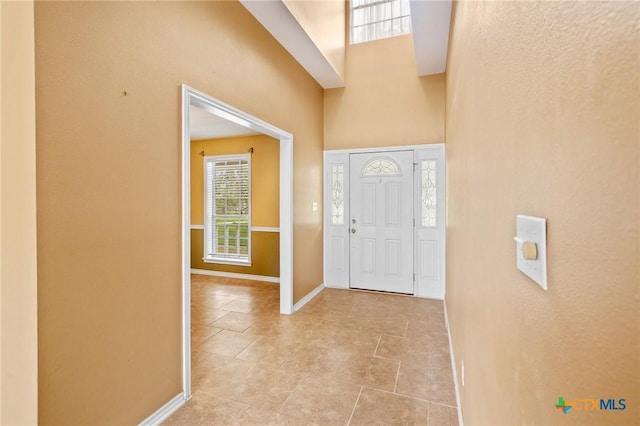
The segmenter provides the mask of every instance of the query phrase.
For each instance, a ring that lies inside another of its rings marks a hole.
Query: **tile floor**
[[[192,398],[166,421],[165,425],[452,425],[458,424],[447,334],[445,327],[442,302],[403,296],[348,290],[325,289],[299,311],[289,316],[279,314],[279,287],[275,284],[262,282],[192,275]]]

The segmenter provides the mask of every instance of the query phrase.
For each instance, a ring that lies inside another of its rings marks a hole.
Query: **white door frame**
[[[446,282],[445,271],[446,236],[445,193],[445,143],[372,148],[334,150],[324,151],[323,177],[324,181],[324,228],[323,233],[324,249],[323,258],[324,284],[328,287],[349,289],[349,277],[348,222],[350,217],[349,206],[349,155],[353,153],[369,153],[414,150],[414,163],[423,158],[437,159],[438,163],[437,177],[440,202],[438,206],[438,259],[434,273],[440,280],[441,288],[434,289],[428,288],[425,283],[425,278],[420,270],[418,226],[414,232],[414,271],[416,278],[414,289],[414,296],[443,300],[445,296]],[[331,225],[331,174],[329,168],[333,166],[342,167],[344,180],[343,185],[343,206],[344,225]],[[416,180],[414,184],[414,195],[420,189],[420,183]],[[416,210],[415,220],[419,217]]]
[[[190,200],[190,122],[189,116],[190,106],[195,106],[240,125],[280,140],[280,204],[279,208],[280,250],[280,314],[293,314],[293,135],[186,85],[182,85],[182,303],[182,324],[183,390],[185,400],[191,396],[191,346],[190,342],[191,328],[191,311],[190,273],[191,267],[190,232],[191,227]]]

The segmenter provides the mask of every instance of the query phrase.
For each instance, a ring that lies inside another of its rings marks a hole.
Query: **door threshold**
[[[387,291],[380,290],[366,289],[357,288],[353,287],[349,287],[348,290],[350,290],[362,292],[374,293],[392,295],[404,296],[415,297],[415,293],[403,293]]]

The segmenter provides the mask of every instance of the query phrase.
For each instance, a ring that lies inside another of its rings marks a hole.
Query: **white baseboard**
[[[445,324],[447,329],[451,359],[451,363],[454,383],[456,398],[458,416],[458,420],[459,426],[464,426],[462,412],[460,393],[458,383],[456,365],[451,335],[448,318],[447,310],[445,301],[443,301],[445,321]]]
[[[339,289],[347,289],[348,291],[349,287],[347,283],[347,285],[339,285],[329,284],[325,283],[324,285],[326,288]]]
[[[184,391],[180,393],[164,405],[154,413],[139,424],[139,426],[153,426],[158,425],[172,414],[185,403]]]
[[[305,305],[310,301],[325,288],[325,284],[321,284],[313,290],[294,305],[293,310],[295,312],[302,308]]]
[[[193,274],[195,274],[233,278],[261,281],[275,283],[280,283],[280,277],[275,277],[258,275],[235,273],[227,272],[196,269],[193,268],[189,271]]]

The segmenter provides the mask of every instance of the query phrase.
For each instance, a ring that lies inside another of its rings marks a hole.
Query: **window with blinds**
[[[411,33],[411,22],[409,0],[351,0],[351,43],[354,44],[402,35]]]
[[[251,197],[250,172],[250,155],[234,155],[232,156],[215,156],[205,157],[204,164],[205,188],[205,222],[204,260],[210,262],[250,265],[251,244],[250,237],[250,201]]]

